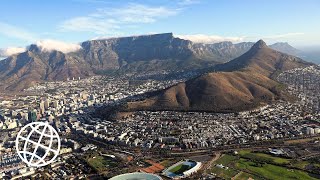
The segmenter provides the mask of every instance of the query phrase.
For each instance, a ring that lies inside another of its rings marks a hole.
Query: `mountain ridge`
[[[105,39],[86,41],[80,44],[82,48],[74,52],[64,53],[56,50],[50,51],[46,51],[34,44],[30,45],[25,52],[11,56],[0,62],[0,89],[4,91],[6,90],[11,91],[13,90],[20,91],[39,82],[45,81],[64,80],[74,77],[79,77],[83,78],[98,74],[103,74],[111,70],[123,73],[142,73],[162,70],[172,72],[184,70],[195,70],[210,67],[227,62],[241,55],[251,48],[254,43],[242,43],[234,44],[230,42],[224,42],[213,44],[204,44],[194,43],[188,40],[179,39],[174,37],[172,33],[126,37]]]
[[[280,84],[273,79],[272,75],[277,72],[291,69],[297,67],[306,67],[313,64],[304,61],[296,57],[281,53],[270,48],[261,40],[260,40],[247,52],[241,56],[225,64],[219,65],[219,72],[213,72],[202,75],[198,77],[157,92],[155,95],[145,100],[136,102],[129,102],[127,110],[131,111],[138,110],[173,110],[196,111],[225,112],[236,112],[251,109],[263,104],[270,103],[280,99],[289,101],[291,97],[284,92]]]

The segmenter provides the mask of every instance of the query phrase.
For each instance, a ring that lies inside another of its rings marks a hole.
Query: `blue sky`
[[[176,36],[207,43],[228,40],[235,42],[246,41],[255,41],[262,38],[268,43],[284,41],[296,46],[305,46],[320,45],[320,0],[314,0],[156,0],[133,1],[115,0],[55,0],[51,1],[35,0],[24,1],[20,0],[6,0],[1,2],[0,21],[0,48],[23,46],[43,40],[51,40],[76,43],[91,39],[98,38],[156,33],[173,32]]]

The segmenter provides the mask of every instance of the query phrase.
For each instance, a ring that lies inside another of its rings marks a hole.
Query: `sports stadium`
[[[198,162],[190,160],[183,160],[185,161],[180,161],[173,165],[163,171],[163,175],[169,178],[174,179],[178,179],[185,178],[189,176],[198,171],[201,167],[201,162]]]
[[[141,173],[137,172],[135,173],[128,173],[119,175],[111,178],[110,180],[161,180],[163,179],[159,176],[154,174],[145,173]]]

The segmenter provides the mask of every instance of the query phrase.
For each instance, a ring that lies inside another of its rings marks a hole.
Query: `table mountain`
[[[25,52],[11,56],[0,62],[0,89],[3,91],[21,90],[41,81],[65,80],[69,78],[87,77],[96,74],[103,74],[110,71],[116,71],[120,73],[130,73],[136,74],[150,72],[154,71],[159,72],[163,70],[174,72],[184,70],[193,70],[211,67],[215,65],[227,62],[241,55],[250,49],[254,43],[249,42],[236,44],[229,42],[224,42],[213,44],[201,44],[173,37],[172,33],[126,37],[96,40],[92,40],[81,43],[81,49],[75,52],[65,53],[57,51],[46,51],[36,45],[30,45]]]

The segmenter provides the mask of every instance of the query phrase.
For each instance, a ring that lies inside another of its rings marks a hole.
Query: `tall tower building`
[[[45,102],[43,101],[41,101],[39,106],[40,108],[40,114],[44,114],[45,112]]]
[[[29,111],[28,114],[28,120],[34,122],[36,121],[37,117],[37,113],[34,111]]]
[[[53,107],[56,108],[58,107],[59,103],[59,102],[60,101],[57,100],[53,101]]]
[[[51,100],[47,99],[44,101],[44,105],[45,109],[48,109],[50,105],[50,101]]]

